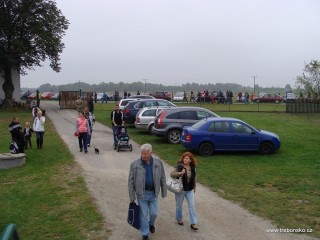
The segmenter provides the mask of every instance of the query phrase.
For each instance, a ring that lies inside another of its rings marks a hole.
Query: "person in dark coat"
[[[89,112],[91,112],[93,115],[94,111],[94,105],[93,96],[91,95],[88,101],[88,104]]]

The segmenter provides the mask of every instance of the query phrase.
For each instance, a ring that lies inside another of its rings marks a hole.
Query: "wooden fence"
[[[318,102],[300,101],[288,101],[286,104],[286,112],[289,113],[320,113],[320,103]]]

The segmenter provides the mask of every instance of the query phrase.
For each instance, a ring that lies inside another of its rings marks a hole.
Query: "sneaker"
[[[143,236],[142,239],[145,240],[149,240],[148,236]]]
[[[87,147],[90,147],[90,144],[87,144]]]
[[[83,151],[86,153],[84,154],[87,154],[87,150]]]
[[[149,228],[150,232],[153,233],[155,232],[155,228],[154,225],[150,225]]]
[[[84,150],[80,149],[80,153],[81,152]]]

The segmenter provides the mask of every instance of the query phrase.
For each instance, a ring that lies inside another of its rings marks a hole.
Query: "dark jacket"
[[[9,126],[9,130],[11,134],[12,138],[12,142],[13,141],[19,142],[20,138],[20,133],[22,130],[22,128],[19,122],[11,122]]]
[[[188,182],[187,171],[186,169],[186,173],[182,176],[183,187],[184,191],[190,191],[194,189],[195,187],[196,169],[193,165],[190,165],[191,169],[191,176]],[[183,166],[181,163],[178,163],[174,172],[171,173],[171,177],[176,177],[179,176],[175,173],[182,171],[184,167]]]

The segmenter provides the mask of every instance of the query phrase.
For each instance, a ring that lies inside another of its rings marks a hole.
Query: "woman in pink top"
[[[80,152],[82,152],[84,148],[84,151],[86,154],[87,152],[87,137],[90,133],[89,128],[90,130],[89,122],[86,118],[83,112],[79,112],[78,114],[78,118],[76,124],[76,131],[78,132],[78,136]]]

